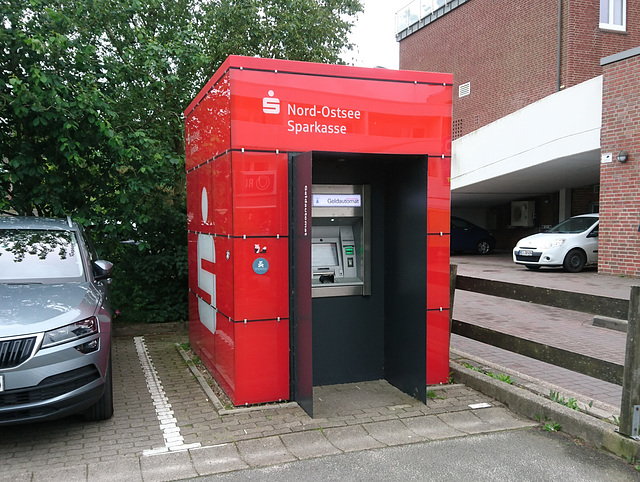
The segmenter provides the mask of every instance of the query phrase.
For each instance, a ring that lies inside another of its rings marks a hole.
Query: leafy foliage
[[[186,315],[187,300],[186,237],[183,110],[228,54],[236,54],[324,62],[338,62],[341,50],[349,47],[346,40],[352,16],[363,8],[357,0],[0,0],[0,146],[0,211],[22,215],[71,216],[92,230],[100,255],[114,262],[113,302],[123,318],[138,321],[182,320]]]

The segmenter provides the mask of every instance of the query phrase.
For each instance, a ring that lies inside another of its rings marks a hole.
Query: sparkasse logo
[[[268,97],[263,97],[263,112],[267,114],[280,114],[280,99],[276,98],[273,90],[268,90]]]

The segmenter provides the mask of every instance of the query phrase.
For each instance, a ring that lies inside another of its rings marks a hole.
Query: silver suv
[[[82,228],[71,220],[30,217],[0,217],[0,425],[50,420],[82,412],[88,420],[102,420],[110,418],[113,412],[111,358],[111,316],[108,305],[108,284],[113,264],[98,259]]]

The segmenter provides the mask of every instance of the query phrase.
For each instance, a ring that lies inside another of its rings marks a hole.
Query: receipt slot
[[[312,233],[311,254],[312,298],[341,296],[370,295],[370,187],[366,185],[312,185]]]

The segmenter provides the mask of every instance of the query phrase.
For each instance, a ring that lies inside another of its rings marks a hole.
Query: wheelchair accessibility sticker
[[[257,258],[253,263],[253,270],[256,274],[261,275],[265,274],[268,270],[269,269],[269,265],[268,261],[264,258]]]

